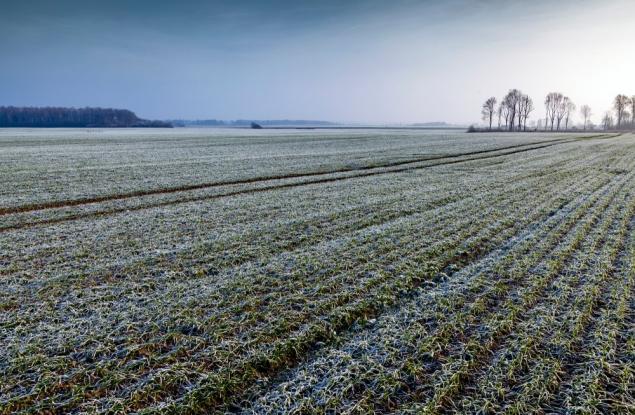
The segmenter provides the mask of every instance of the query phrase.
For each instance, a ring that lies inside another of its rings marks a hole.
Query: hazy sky
[[[518,88],[532,96],[538,108],[533,119],[542,114],[544,95],[551,90],[563,91],[578,104],[591,104],[597,123],[617,93],[635,94],[635,0],[565,0],[555,1],[451,0],[447,1],[383,0],[166,1],[154,0],[3,0],[0,9],[0,105],[106,106],[128,108],[145,118],[194,118],[319,119],[356,122],[423,122],[427,121],[472,122],[479,120],[481,103],[490,95],[501,96],[510,88]]]

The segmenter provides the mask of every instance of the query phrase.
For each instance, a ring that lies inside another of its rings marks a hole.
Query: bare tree
[[[561,93],[559,98],[556,103],[558,104],[555,110],[555,114],[557,122],[557,130],[560,130],[561,124],[567,113],[567,109],[571,101],[568,97],[562,96]]]
[[[525,95],[521,95],[518,101],[518,105],[517,118],[518,119],[517,128],[518,131],[522,131],[523,121],[524,110],[525,100],[524,101]]]
[[[513,132],[514,129],[515,121],[519,114],[519,105],[522,94],[518,89],[511,89],[508,93],[503,100],[504,101],[509,113],[508,124],[508,129]]]
[[[614,121],[613,116],[610,112],[606,112],[602,120],[602,122],[604,130],[609,130],[613,128],[613,125]]]
[[[614,108],[616,112],[617,118],[617,127],[618,129],[622,126],[622,121],[624,118],[624,114],[629,104],[629,98],[625,95],[620,94],[615,97],[614,103]]]
[[[552,132],[554,128],[554,123],[556,119],[558,114],[558,110],[561,108],[561,104],[564,97],[562,93],[552,92],[547,95],[545,102],[546,115],[545,124],[545,128],[550,125]]]
[[[527,121],[529,115],[534,109],[533,102],[531,98],[526,95],[522,95],[520,102],[520,111],[523,131],[526,131],[526,127]]]
[[[575,110],[576,109],[576,105],[567,97],[565,97],[566,102],[565,103],[565,130],[569,129],[568,128],[569,120],[571,116],[571,115]]]
[[[505,121],[505,129],[508,129],[509,127],[510,110],[508,106],[508,103],[504,100],[500,103],[501,107],[502,115]]]
[[[489,97],[485,102],[482,107],[482,116],[484,121],[489,121],[489,129],[491,132],[492,126],[492,122],[496,104],[497,101],[495,97]]]
[[[635,95],[633,95],[630,99],[629,101],[631,109],[631,128],[635,128]]]
[[[583,118],[584,124],[584,130],[588,129],[587,128],[588,122],[592,114],[590,106],[586,105],[582,105],[580,109],[580,113]]]

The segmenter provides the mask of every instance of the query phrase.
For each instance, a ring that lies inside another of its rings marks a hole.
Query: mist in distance
[[[59,1],[7,1],[0,16],[0,48],[4,60],[0,68],[0,105],[37,106],[93,106],[127,108],[148,119],[308,119],[366,123],[403,123],[441,121],[466,124],[479,121],[482,102],[489,96],[502,97],[510,88],[518,88],[535,100],[534,120],[544,116],[543,101],[548,92],[561,91],[579,105],[588,104],[593,110],[593,121],[597,124],[618,93],[634,94],[635,59],[631,52],[634,29],[635,3],[626,0],[509,2],[496,0],[435,2],[400,0],[388,3],[380,1],[320,2],[298,1],[203,1],[177,2],[116,0],[109,2],[63,0]]]

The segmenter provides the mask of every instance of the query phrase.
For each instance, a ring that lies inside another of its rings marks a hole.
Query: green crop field
[[[0,413],[254,413],[258,414],[479,413],[635,414],[635,134],[468,134],[456,131],[374,130],[116,130],[14,129],[0,133]]]

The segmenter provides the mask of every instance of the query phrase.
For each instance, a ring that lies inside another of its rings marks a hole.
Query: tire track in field
[[[0,208],[0,216],[18,213],[30,212],[48,209],[68,207],[147,196],[166,194],[226,186],[251,184],[269,181],[289,179],[296,179],[342,173],[365,171],[371,170],[371,172],[342,177],[320,179],[315,181],[294,183],[278,185],[282,188],[289,187],[296,185],[327,182],[387,173],[383,171],[379,172],[372,172],[372,170],[383,169],[428,161],[453,159],[510,150],[519,149],[518,151],[512,151],[505,154],[511,154],[522,152],[524,147],[537,146],[524,151],[543,148],[566,142],[576,141],[583,137],[568,138],[502,147],[492,149],[446,155],[410,159],[358,167],[343,168],[326,171],[319,171],[255,177],[230,181],[204,183],[167,188],[137,191],[125,193],[58,201],[30,204],[13,207]],[[270,190],[279,186],[272,185],[257,190]],[[249,190],[227,193],[226,196],[240,194]],[[389,172],[398,172],[410,170],[411,168],[390,170]],[[452,164],[457,161],[444,163],[438,163],[429,166]],[[469,159],[476,160],[481,158]]]
[[[99,217],[122,213],[206,200],[212,200],[235,196],[320,184],[337,182],[351,179],[360,178],[425,169],[435,167],[496,158],[550,147],[556,145],[575,141],[578,139],[562,139],[555,142],[527,148],[518,149],[519,146],[512,146],[515,150],[509,151],[499,154],[491,154],[481,157],[447,161],[421,166],[411,166],[388,170],[370,171],[358,174],[336,177],[329,177],[312,180],[280,184],[276,184],[255,188],[244,189],[218,194],[198,196],[176,200],[152,203],[136,206],[123,207],[100,211],[80,213],[63,217],[23,223],[0,227],[0,233],[13,230],[17,230],[42,225],[49,225],[93,217]],[[136,195],[118,195],[99,198],[60,202],[59,204],[36,205],[14,208],[0,209],[0,216],[5,216],[11,214],[33,212],[41,210],[69,207],[148,196],[166,194],[224,186],[255,183],[265,181],[333,174],[332,172],[324,173],[311,173],[307,175],[289,176],[276,178],[262,179],[240,182],[212,184],[201,187],[190,187],[151,192],[141,192]],[[448,156],[452,158],[467,157],[475,153],[466,153],[458,155]],[[430,160],[419,160],[421,161],[396,162],[400,164],[411,164]],[[486,150],[476,153],[504,151],[500,149]],[[368,166],[366,170],[385,168]],[[438,158],[444,159],[449,157]]]
[[[193,202],[207,200],[211,200],[240,195],[262,192],[279,189],[291,188],[323,183],[333,182],[360,177],[397,172],[406,171],[401,169],[398,171],[378,171],[371,174],[337,177],[331,177],[324,179],[280,184],[257,188],[249,188],[225,193],[197,196],[179,199],[143,204],[137,206],[117,207],[111,209],[83,212],[68,215],[54,218],[46,219],[30,222],[25,222],[6,225],[4,227],[0,226],[0,233],[15,230],[23,229],[41,225],[49,225],[88,218],[95,217],[100,217],[127,212],[131,212],[160,207],[164,207]],[[433,165],[417,166],[413,169],[420,169],[447,164],[445,163],[438,163]],[[461,161],[473,161],[492,157],[484,157],[482,158],[475,158]],[[503,156],[507,154],[513,154],[512,152],[495,156]],[[409,168],[406,170],[411,170],[414,168]]]

